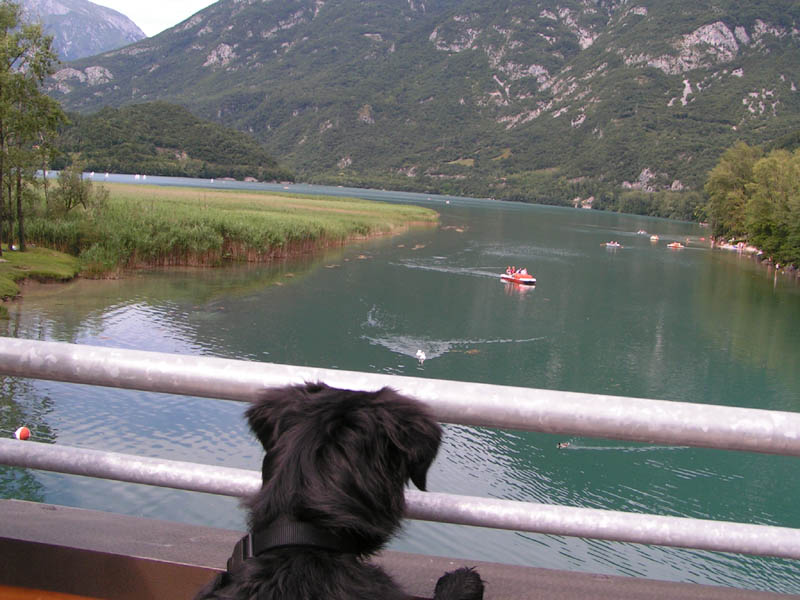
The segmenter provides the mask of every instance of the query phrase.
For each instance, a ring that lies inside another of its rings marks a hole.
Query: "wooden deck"
[[[14,500],[0,500],[0,599],[25,600],[79,600],[83,598],[105,598],[128,600],[188,599],[223,566],[241,532],[208,528]],[[393,552],[386,552],[377,559],[405,589],[419,599],[430,598],[437,578],[444,572],[463,565],[476,566],[487,583],[485,600],[791,600],[800,600],[800,596],[748,591],[736,589],[522,567]]]
[[[0,599],[5,600],[97,600],[92,598],[85,596],[33,589],[12,586],[0,585]]]

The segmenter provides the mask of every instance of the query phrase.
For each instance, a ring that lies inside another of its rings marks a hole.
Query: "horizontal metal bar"
[[[238,497],[244,497],[257,491],[261,484],[260,474],[254,471],[132,455],[66,446],[8,439],[0,439],[0,464],[128,482],[152,485],[163,487]]]
[[[800,530],[789,528],[561,506],[406,490],[407,518],[540,533],[679,547],[800,559]],[[56,445],[0,439],[0,464],[44,470],[233,496],[244,496],[256,492],[261,484],[260,473],[252,471],[143,457]]]
[[[414,519],[547,534],[734,553],[800,559],[800,529],[709,520],[574,507],[435,493],[426,493],[407,490],[408,505],[407,516]]]
[[[243,401],[253,401],[263,388],[296,383],[323,381],[332,386],[368,390],[389,386],[427,403],[440,422],[625,440],[800,456],[800,414],[796,413],[557,391],[418,378],[234,360],[88,346],[0,337],[0,374],[86,384]]]

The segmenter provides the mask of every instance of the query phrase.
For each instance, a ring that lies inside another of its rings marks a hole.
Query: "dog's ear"
[[[405,464],[407,477],[422,491],[426,490],[427,473],[438,451],[442,433],[441,428],[425,406],[417,400],[404,396],[389,388],[383,388],[378,393],[378,398],[390,407],[390,417],[384,423],[385,430],[393,443],[400,451]]]
[[[417,452],[410,457],[409,466],[409,476],[411,480],[419,490],[426,491],[427,479],[427,473],[431,464],[435,458],[438,448],[438,440],[435,445],[427,444]]]
[[[266,451],[273,447],[281,432],[286,430],[298,419],[302,417],[302,406],[309,393],[313,393],[324,387],[323,384],[307,384],[270,388],[263,390],[256,401],[244,412],[251,430],[261,443]]]

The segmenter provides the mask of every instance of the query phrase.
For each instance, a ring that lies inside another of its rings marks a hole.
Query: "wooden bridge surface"
[[[0,600],[79,600],[83,598],[107,598],[126,600],[188,599],[224,565],[235,542],[243,534],[239,532],[14,500],[0,500]],[[463,565],[476,566],[487,583],[485,600],[699,600],[800,600],[800,595],[786,595],[729,588],[580,573],[385,551],[377,560],[410,593],[420,600],[430,598],[437,578],[444,572]]]

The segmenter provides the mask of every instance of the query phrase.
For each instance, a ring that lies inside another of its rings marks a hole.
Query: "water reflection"
[[[566,447],[559,448],[559,438],[550,435],[450,426],[446,428],[443,464],[437,463],[430,489],[516,500],[594,508],[609,508],[631,512],[797,526],[795,520],[785,521],[790,513],[795,484],[780,486],[776,491],[783,501],[767,498],[761,485],[776,485],[775,480],[790,467],[792,459],[779,460],[777,465],[770,457],[737,457],[743,461],[738,469],[731,469],[729,453],[689,448],[572,438]],[[536,565],[598,573],[618,574],[697,583],[756,588],[795,593],[800,585],[800,574],[794,561],[727,555],[708,552],[532,534],[476,529],[468,535],[480,538],[482,551],[507,563]],[[456,527],[438,526],[424,532],[433,538],[435,548],[447,548],[446,556],[471,556],[456,542],[466,535]],[[408,535],[402,548],[425,553],[425,546]],[[763,482],[751,481],[750,473],[763,468]],[[771,571],[775,579],[770,582],[764,571]],[[721,500],[710,504],[711,497]]]
[[[695,303],[698,313],[697,323],[711,344],[734,358],[731,366],[743,364],[764,374],[745,394],[733,391],[727,386],[715,392],[713,402],[727,404],[752,405],[753,398],[758,398],[765,387],[774,390],[773,394],[779,401],[775,409],[795,411],[800,410],[799,396],[796,391],[800,385],[800,372],[797,368],[797,349],[800,345],[800,329],[785,322],[785,315],[793,312],[797,317],[800,300],[800,289],[790,284],[779,294],[766,294],[772,283],[764,276],[763,267],[748,259],[741,259],[726,253],[718,253],[707,267],[695,293]],[[705,361],[714,360],[714,356],[704,352],[700,358]],[[725,365],[711,364],[710,368],[726,369]]]
[[[31,432],[31,439],[44,442],[53,442],[54,434],[49,423],[48,417],[53,408],[51,398],[43,397],[31,402],[26,399],[32,396],[32,385],[27,381],[8,377],[0,376],[0,436],[11,439],[19,427],[26,426]],[[0,465],[0,497],[24,499],[42,502],[46,491],[33,473],[27,470]]]

